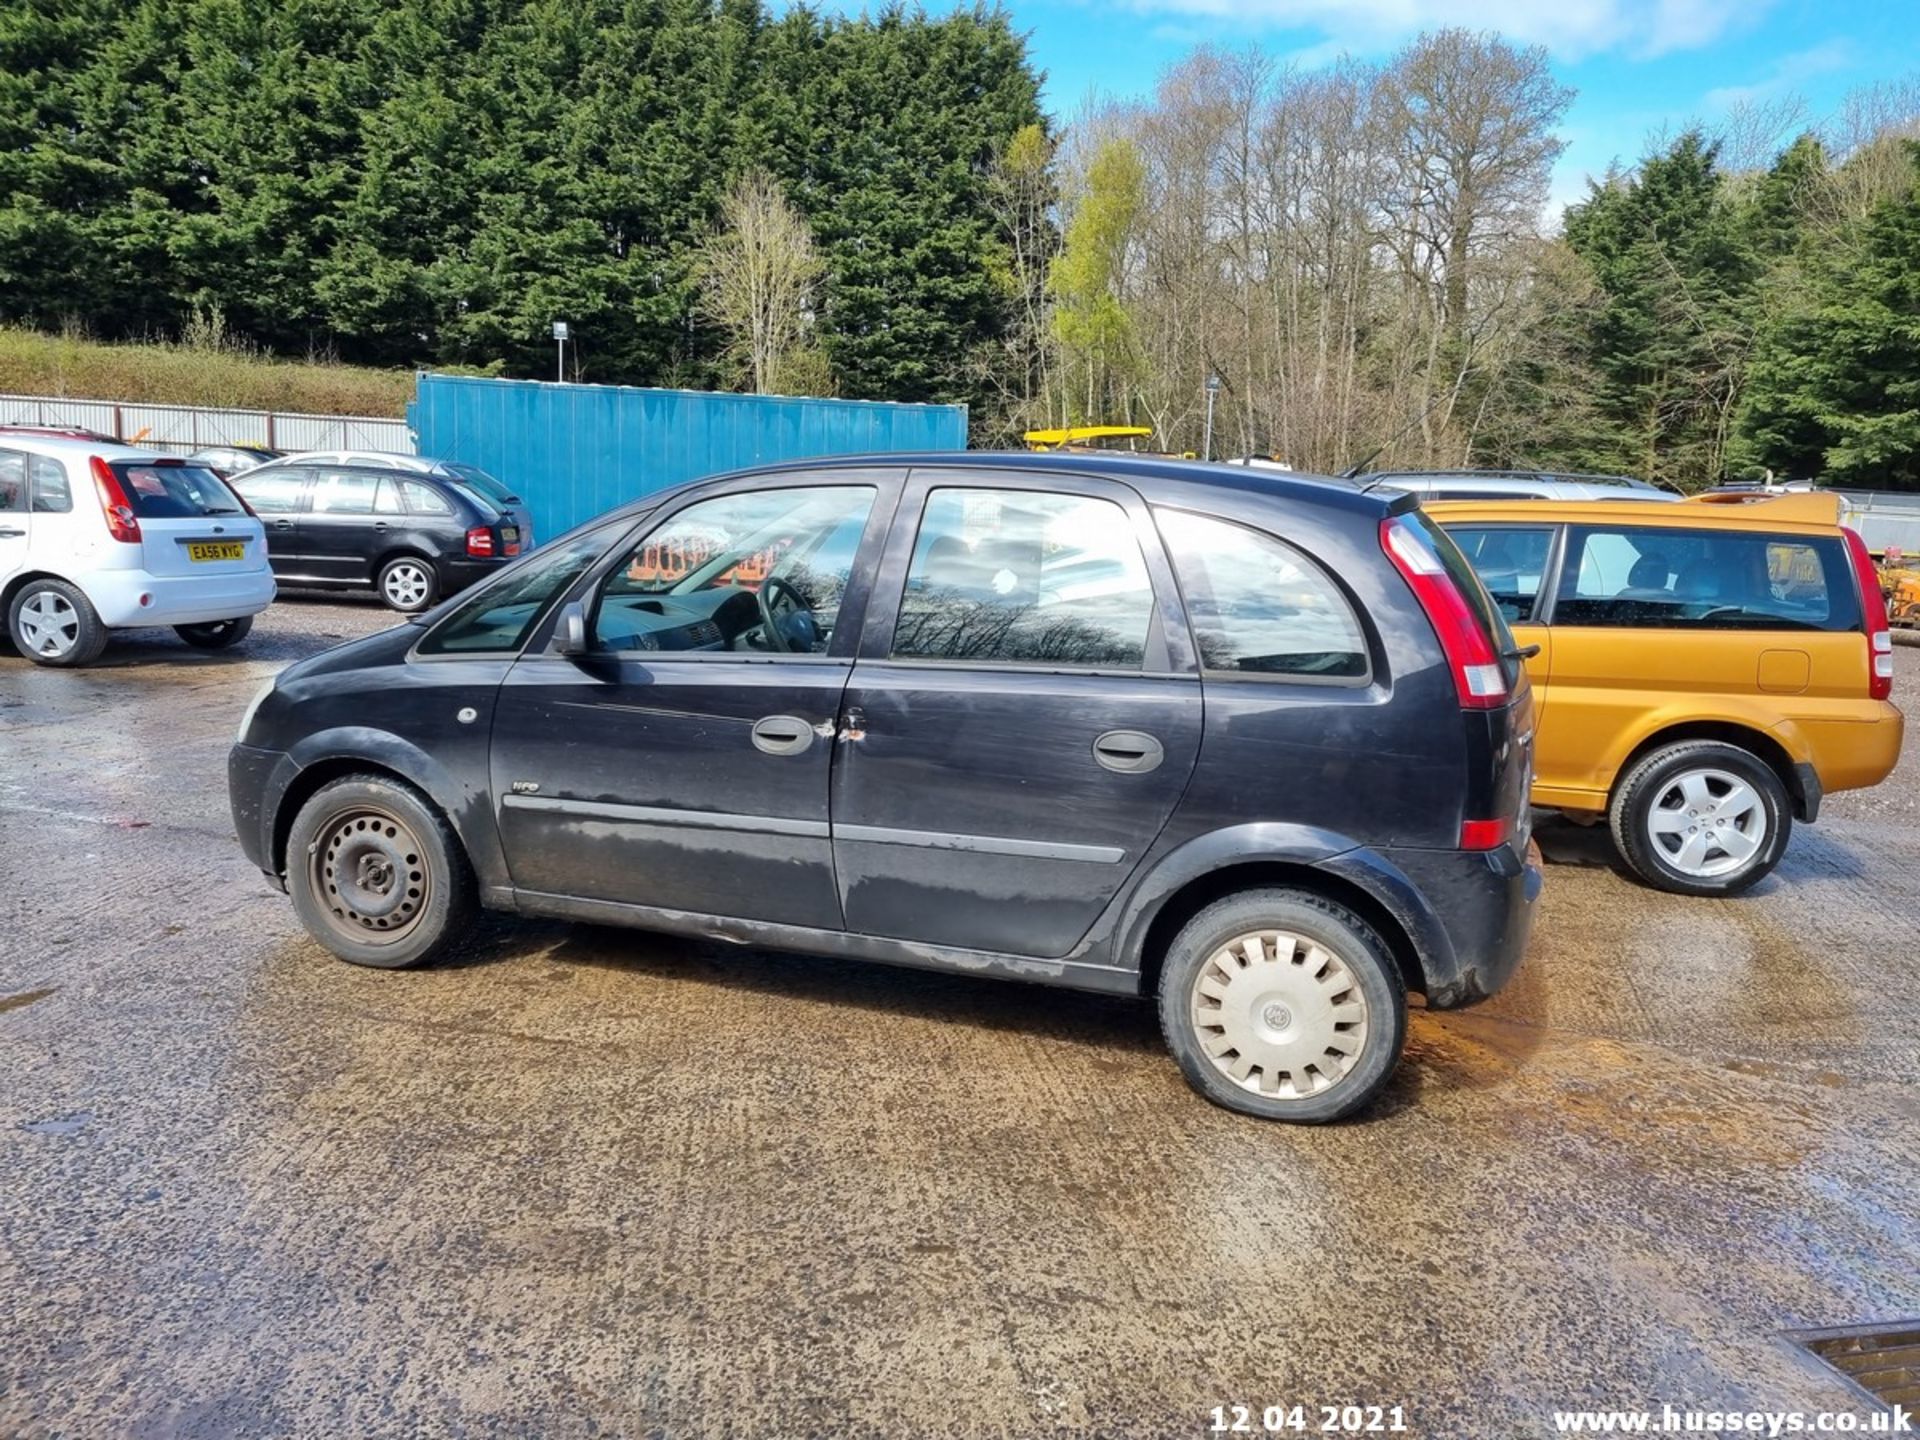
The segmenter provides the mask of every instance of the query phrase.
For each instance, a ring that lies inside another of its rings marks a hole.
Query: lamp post
[[[1203,447],[1203,460],[1210,461],[1213,430],[1215,401],[1222,384],[1221,380],[1217,373],[1210,373],[1205,383],[1206,403],[1205,433]]]
[[[556,383],[564,383],[564,352],[569,336],[569,324],[564,321],[554,321],[552,327],[552,334],[557,346],[557,360]]]

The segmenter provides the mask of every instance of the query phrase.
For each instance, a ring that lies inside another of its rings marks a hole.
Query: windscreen
[[[137,516],[144,519],[188,518],[245,513],[235,493],[212,470],[196,465],[163,465],[134,461],[116,461],[110,465]]]

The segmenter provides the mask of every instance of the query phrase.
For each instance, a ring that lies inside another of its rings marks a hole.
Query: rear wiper
[[[1523,646],[1515,646],[1502,651],[1502,657],[1515,660],[1526,660],[1534,657],[1541,653],[1542,647],[1539,643]]]

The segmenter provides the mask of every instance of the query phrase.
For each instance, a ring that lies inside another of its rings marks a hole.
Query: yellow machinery
[[[1131,442],[1152,437],[1151,427],[1115,426],[1074,426],[1062,428],[1040,429],[1025,432],[1023,438],[1031,451],[1052,451],[1097,450],[1113,448],[1103,442],[1125,440],[1129,442],[1128,449],[1137,448]]]

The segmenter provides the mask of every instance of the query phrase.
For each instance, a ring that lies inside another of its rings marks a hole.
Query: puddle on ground
[[[70,1115],[41,1121],[23,1122],[21,1128],[29,1133],[51,1135],[64,1135],[76,1132],[89,1123],[93,1117],[90,1112],[81,1111]]]
[[[24,1007],[52,995],[57,992],[58,987],[48,987],[0,997],[0,1013]]]

